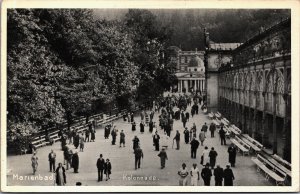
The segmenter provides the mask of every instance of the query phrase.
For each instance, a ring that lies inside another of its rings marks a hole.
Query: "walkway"
[[[145,134],[140,134],[138,126],[135,132],[131,132],[131,125],[121,119],[114,122],[119,130],[124,129],[126,136],[126,148],[120,148],[119,145],[111,145],[111,137],[107,140],[104,139],[104,130],[99,128],[96,132],[96,142],[92,142],[86,143],[84,152],[79,152],[80,163],[78,174],[73,173],[72,169],[67,171],[67,184],[72,186],[79,181],[84,185],[95,186],[108,185],[112,186],[125,185],[155,185],[159,186],[178,185],[178,177],[177,172],[183,162],[185,162],[190,170],[193,163],[197,163],[199,168],[200,156],[204,148],[200,146],[197,153],[197,159],[190,159],[190,145],[184,144],[182,123],[179,121],[174,121],[174,130],[179,130],[181,134],[181,150],[172,149],[172,142],[175,132],[172,130],[171,137],[168,141],[169,145],[167,152],[169,160],[167,161],[165,169],[161,170],[159,158],[152,144],[152,136],[148,131],[148,127],[145,127]],[[30,161],[31,155],[23,155],[21,156],[9,156],[7,160],[7,167],[12,170],[7,177],[8,185],[24,185],[28,186],[35,185],[39,186],[46,185],[54,185],[54,180],[17,180],[16,175],[20,176],[32,176],[31,162]],[[236,178],[234,182],[234,186],[269,186],[273,184],[268,181],[266,181],[262,175],[256,172],[256,167],[250,159],[251,156],[243,156],[238,152],[236,166],[233,170]],[[49,146],[38,149],[39,165],[38,170],[36,174],[42,176],[49,176],[53,175],[49,171],[48,154],[52,148],[57,153],[57,163],[63,161],[63,153],[60,149],[60,142],[56,142],[52,147]],[[97,173],[96,162],[101,152],[105,158],[110,158],[112,166],[112,174],[110,181],[97,182]],[[227,146],[221,146],[218,135],[211,139],[209,134],[204,144],[210,148],[213,146],[218,153],[217,162],[224,168],[228,161]],[[144,158],[142,162],[141,169],[134,170],[134,156],[132,146],[132,140],[135,134],[139,137],[144,154]],[[187,126],[190,128],[195,121],[198,131],[205,122],[210,123],[208,117],[200,112],[200,114],[191,119]],[[151,180],[143,181],[131,180],[140,177],[146,177]],[[137,114],[134,119],[138,122],[141,120]],[[210,185],[214,185],[214,176]],[[200,177],[200,185],[204,184]],[[162,137],[162,130],[158,132]],[[117,144],[119,141],[119,137],[117,137]],[[158,116],[156,112],[155,120]]]

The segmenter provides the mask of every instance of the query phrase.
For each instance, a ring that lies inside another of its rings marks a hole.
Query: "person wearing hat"
[[[155,147],[155,151],[159,151],[159,144],[160,136],[159,136],[157,131],[156,131],[154,136],[153,137],[153,144]]]
[[[125,147],[125,134],[123,130],[121,130],[120,137],[120,148],[123,143],[123,147]]]
[[[149,125],[149,132],[152,133],[154,126],[154,124],[152,120],[150,120]]]
[[[96,165],[98,170],[98,182],[103,180],[103,172],[105,168],[105,161],[102,154],[100,154],[100,156],[97,161]]]
[[[229,158],[229,162],[231,165],[231,167],[235,167],[236,157],[236,148],[233,143],[229,146],[228,150]]]
[[[132,139],[133,143],[133,150],[135,150],[139,145],[139,141],[140,141],[138,137],[135,135],[133,141]]]
[[[73,155],[72,158],[72,166],[74,170],[74,173],[78,173],[79,163],[79,158],[77,150]]]
[[[111,178],[110,177],[112,167],[109,159],[106,159],[105,166],[104,164],[105,169],[104,167],[104,172],[106,176],[106,181]]]
[[[143,133],[144,133],[144,123],[142,121],[140,124],[140,132]]]
[[[185,114],[186,120],[189,121],[189,116],[190,118],[188,110]]]
[[[202,127],[201,132],[203,130],[205,134],[205,136],[208,128],[208,127],[206,123],[205,121],[205,123]]]
[[[161,169],[165,168],[165,164],[166,160],[168,160],[167,154],[164,147],[163,149],[162,147],[162,149],[158,155],[160,157],[161,165]]]
[[[198,150],[199,144],[200,144],[198,140],[195,139],[197,138],[193,137],[193,139],[190,144],[191,144],[191,158],[196,158],[197,148]]]
[[[216,125],[213,123],[211,123],[209,129],[211,133],[211,138],[215,137],[214,136],[214,134],[216,129]]]
[[[198,164],[194,163],[192,168],[191,169],[190,173],[191,177],[191,185],[193,186],[197,186],[198,184],[199,178],[200,180],[199,176],[200,178],[199,173],[199,168],[198,170],[197,165]]]
[[[210,153],[209,151],[210,165],[213,170],[216,162],[216,159],[218,154],[214,149],[214,147],[212,147]]]
[[[223,126],[221,126],[221,130],[220,128],[219,133],[221,141],[221,145],[224,145],[222,144],[226,145],[226,137],[225,139],[226,135],[225,137],[226,134],[225,129],[224,131]]]
[[[210,186],[210,182],[212,174],[211,170],[209,168],[209,163],[206,163],[204,168],[203,168],[201,172],[201,176],[204,182],[205,187],[206,186]]]
[[[230,164],[228,164],[227,166],[226,164],[226,169],[225,169],[223,174],[224,180],[224,186],[233,186],[233,180],[235,179],[232,169],[230,168]]]
[[[176,148],[177,146],[176,150],[179,150],[180,148],[180,134],[178,130],[176,132],[175,138],[174,136],[173,141],[176,140]]]
[[[132,122],[132,131],[136,131],[136,123],[134,122]]]
[[[180,176],[179,183],[180,186],[187,186],[187,177],[189,173],[188,174],[188,170],[185,163],[183,163],[181,168],[179,169],[178,174]]]
[[[75,148],[77,149],[79,145],[80,139],[79,133],[76,133],[73,144],[74,144]]]
[[[223,168],[220,167],[220,165],[216,165],[218,166],[214,169],[214,171],[213,175],[215,176],[215,186],[222,186],[223,176]]]
[[[117,131],[116,126],[114,126],[111,132],[112,140],[112,145],[116,145],[116,143]]]
[[[104,131],[104,135],[105,139],[108,139],[109,138],[110,130],[111,126],[110,125],[106,125]]]
[[[185,141],[185,143],[188,144],[189,142],[189,135],[190,131],[189,133],[187,126],[184,131],[183,130]]]

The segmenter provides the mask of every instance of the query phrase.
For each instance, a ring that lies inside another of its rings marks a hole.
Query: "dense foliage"
[[[164,83],[163,76],[174,80],[174,72],[168,65],[168,59],[162,58],[167,37],[167,31],[163,26],[157,27],[156,18],[152,13],[142,10],[138,12],[129,12],[124,22],[116,21],[96,20],[91,10],[75,9],[62,9],[58,10],[50,9],[13,9],[8,11],[8,58],[7,62],[8,102],[8,140],[13,141],[23,136],[28,136],[35,132],[40,131],[51,126],[56,126],[65,121],[70,125],[76,116],[88,116],[93,113],[102,111],[105,105],[113,103],[124,106],[131,106],[136,97],[143,102],[151,96],[152,99],[160,95],[162,91],[170,86],[171,81]],[[152,90],[147,92],[146,87]]]
[[[239,42],[243,43],[249,38],[258,33],[261,29],[269,27],[281,20],[291,16],[290,10],[284,9],[155,9],[150,10],[158,19],[159,23],[164,26],[168,26],[173,33],[168,42],[168,45],[180,47],[183,50],[195,50],[195,48],[204,49],[203,32],[205,27],[210,34],[211,40],[215,42]],[[113,20],[116,19],[122,19],[128,10],[115,11],[117,10],[95,10],[94,13],[95,17],[100,18],[104,18]]]

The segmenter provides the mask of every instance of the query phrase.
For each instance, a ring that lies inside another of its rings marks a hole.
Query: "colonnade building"
[[[227,57],[229,60],[222,61],[217,69],[211,60],[207,60],[207,77],[207,89],[207,105],[209,111],[213,111],[218,110],[241,129],[243,133],[248,134],[263,144],[265,148],[273,154],[277,154],[289,161],[291,160],[291,19],[286,19],[265,30],[260,32],[236,48],[225,54],[222,52],[217,52],[221,59]],[[217,51],[212,49],[212,45],[209,39],[209,34],[205,32],[206,41],[206,45],[205,57],[209,58]]]

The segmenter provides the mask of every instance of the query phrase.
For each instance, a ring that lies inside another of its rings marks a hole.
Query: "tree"
[[[171,32],[172,31],[165,26],[160,25],[157,19],[150,11],[144,10],[129,10],[127,14],[125,15],[124,22],[127,27],[129,32],[133,32],[131,37],[133,41],[134,45],[133,49],[133,58],[134,64],[138,67],[139,79],[139,84],[137,90],[137,95],[138,99],[141,103],[150,102],[162,94],[165,89],[170,87],[170,82],[165,80],[169,78],[168,73],[175,73],[169,70],[168,61],[164,57],[165,46],[167,42]]]

